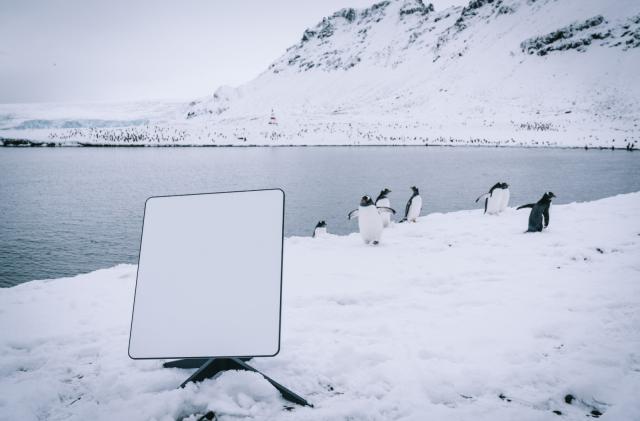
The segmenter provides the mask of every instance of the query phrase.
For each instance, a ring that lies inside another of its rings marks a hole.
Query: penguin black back
[[[547,227],[550,221],[549,209],[551,204],[552,199],[556,197],[553,192],[545,192],[541,199],[537,202],[520,206],[516,209],[531,208],[528,224],[528,228],[527,232],[540,232]]]

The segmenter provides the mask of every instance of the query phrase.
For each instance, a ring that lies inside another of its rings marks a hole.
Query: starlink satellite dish
[[[133,359],[239,357],[274,356],[279,352],[280,340],[283,234],[284,214],[284,191],[277,189],[204,194],[152,197],[146,201],[129,344],[129,356]]]

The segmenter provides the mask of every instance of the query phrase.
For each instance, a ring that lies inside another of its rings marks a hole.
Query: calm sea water
[[[402,213],[412,185],[419,186],[425,203],[423,213],[442,212],[479,207],[473,200],[500,179],[511,184],[511,205],[533,202],[546,190],[555,191],[558,203],[589,200],[640,190],[640,153],[613,151],[541,149],[386,147],[310,147],[296,148],[0,148],[0,286],[10,286],[30,280],[69,276],[125,262],[136,263],[145,198],[160,195],[280,187],[286,191],[286,235],[310,235],[317,220],[325,219],[331,233],[347,233],[357,230],[357,223],[346,219],[347,212],[358,206],[359,198],[364,194],[375,196],[384,187],[390,188],[392,206]]]

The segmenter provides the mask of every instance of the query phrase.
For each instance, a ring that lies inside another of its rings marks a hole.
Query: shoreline
[[[436,143],[412,144],[376,144],[372,143],[344,144],[167,144],[122,144],[70,142],[55,142],[35,141],[24,139],[0,138],[0,147],[13,148],[290,148],[297,147],[301,148],[326,147],[430,147],[457,148],[463,147],[482,148],[546,149],[583,150],[602,150],[631,152],[640,150],[634,147],[630,148],[626,147],[584,146],[559,145],[555,146],[547,145],[539,145],[475,144],[471,143],[453,144]]]
[[[120,262],[110,266],[100,267],[84,272],[75,273],[67,276],[62,276],[54,278],[33,279],[13,285],[5,287],[0,287],[0,291],[13,288],[34,282],[49,282],[64,279],[69,279],[89,275],[95,272],[109,270],[123,266],[128,266],[137,267],[137,262]],[[449,217],[458,215],[471,215],[480,213],[483,217],[492,218],[496,215],[484,215],[481,208],[472,208],[467,209],[454,210],[446,212],[432,212],[420,216],[419,219]],[[622,193],[598,199],[582,201],[577,201],[553,205],[554,208],[579,206],[592,203],[630,196],[639,195],[640,191],[634,192]],[[355,227],[353,232],[345,233],[331,233],[325,234],[325,237],[318,239],[321,241],[339,241],[354,236],[359,237],[359,233]],[[302,241],[317,241],[310,235],[284,235],[284,241],[295,243]],[[515,211],[515,207],[508,207],[506,211],[511,212]],[[401,226],[399,222],[394,222],[393,227]]]

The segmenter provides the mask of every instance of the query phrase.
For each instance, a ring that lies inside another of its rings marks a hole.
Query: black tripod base
[[[183,359],[171,361],[163,363],[163,368],[177,368],[186,369],[199,368],[206,364],[211,359],[207,358],[192,358],[190,359]],[[251,360],[251,358],[237,358],[240,360],[245,362]]]
[[[163,366],[169,368],[197,368],[199,369],[179,386],[183,389],[188,382],[199,382],[211,378],[224,371],[233,370],[241,370],[255,372],[261,375],[273,386],[279,391],[284,399],[293,403],[300,405],[314,407],[308,401],[293,392],[244,362],[249,359],[231,358],[214,358],[210,359],[188,359],[180,360],[164,363]]]
[[[184,369],[199,368],[203,365],[206,364],[209,359],[199,359],[196,358],[192,359],[184,359],[166,362],[162,364],[164,368],[179,368]]]

